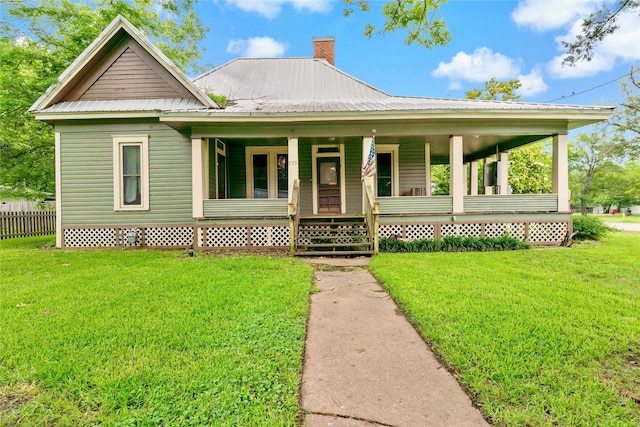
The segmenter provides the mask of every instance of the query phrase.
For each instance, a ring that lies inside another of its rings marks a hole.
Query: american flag
[[[362,179],[372,176],[376,174],[376,163],[375,140],[375,135],[372,139],[370,150],[367,159],[363,163],[361,171],[362,175]]]

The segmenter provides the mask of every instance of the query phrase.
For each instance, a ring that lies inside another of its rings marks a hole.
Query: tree
[[[545,142],[531,144],[512,150],[509,155],[509,183],[513,194],[537,194],[550,193],[552,188],[551,183],[551,155],[546,145],[549,143]]]
[[[621,105],[622,108],[614,113],[609,120],[609,123],[616,128],[617,132],[627,138],[637,141],[640,137],[640,79],[638,75],[640,72],[640,66],[630,68],[629,79],[621,82],[621,90],[623,98]]]
[[[442,4],[446,3],[446,0],[396,0],[383,3],[383,14],[386,22],[380,28],[369,23],[365,25],[364,35],[369,38],[375,35],[383,35],[389,32],[400,31],[406,31],[405,44],[409,45],[415,43],[431,48],[437,45],[444,46],[451,40],[451,36],[443,19],[437,16],[437,12]],[[343,0],[345,4],[344,14],[347,18],[357,9],[365,13],[370,13],[369,0]]]
[[[517,79],[504,82],[499,81],[495,78],[491,78],[489,81],[485,82],[485,86],[484,89],[474,89],[465,92],[465,97],[468,99],[491,100],[508,101],[519,101],[521,96],[515,93],[521,86],[521,82]]]
[[[575,66],[577,62],[584,60],[589,61],[593,58],[595,46],[599,43],[607,36],[615,32],[619,27],[616,23],[618,15],[624,10],[636,11],[640,9],[640,0],[618,0],[612,8],[606,2],[596,11],[592,13],[582,21],[582,31],[573,42],[561,42],[568,53],[563,60],[563,64]]]
[[[582,215],[586,215],[588,203],[593,189],[594,179],[600,174],[606,172],[606,167],[612,163],[617,163],[627,161],[631,153],[638,149],[637,143],[623,139],[611,133],[611,129],[603,125],[591,133],[581,133],[573,141],[570,147],[570,155],[569,160],[571,169],[580,173],[572,175],[580,180],[579,197]]]
[[[10,190],[13,196],[54,193],[54,156],[53,131],[51,127],[35,120],[27,110],[64,70],[98,35],[119,13],[148,35],[159,48],[179,67],[185,71],[197,69],[196,62],[201,56],[199,45],[207,30],[202,24],[193,7],[195,0],[94,0],[91,5],[68,0],[10,1],[3,3],[3,19],[0,30],[0,136],[1,188]]]
[[[590,134],[580,133],[570,147],[569,164],[573,172],[571,176],[578,184],[581,213],[586,216],[588,203],[608,203],[603,197],[612,198],[611,194],[618,194],[618,203],[626,203],[627,199],[621,196],[622,193],[635,194],[639,191],[640,181],[627,180],[619,177],[620,170],[620,166],[637,157],[640,152],[640,86],[636,77],[637,69],[632,69],[629,80],[621,83],[623,99],[620,109],[613,113],[608,122],[599,126]],[[627,191],[613,189],[622,182],[627,184]],[[614,175],[618,177],[614,179],[609,179]]]

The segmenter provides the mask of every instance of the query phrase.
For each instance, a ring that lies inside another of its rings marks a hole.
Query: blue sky
[[[579,31],[581,19],[602,4],[603,0],[523,0],[519,1],[451,0],[442,6],[439,15],[445,19],[453,39],[444,47],[404,46],[404,34],[394,33],[367,39],[362,34],[366,21],[375,25],[383,22],[381,11],[382,1],[370,1],[372,12],[365,14],[358,12],[347,18],[343,16],[343,2],[332,0],[199,0],[197,11],[210,30],[204,43],[205,51],[202,64],[220,65],[240,56],[287,57],[312,56],[312,36],[336,36],[336,67],[393,95],[463,98],[466,90],[483,87],[485,81],[493,77],[503,80],[520,78],[523,83],[521,93],[523,101],[580,104],[615,104],[619,99],[619,86],[615,82],[577,96],[569,96],[603,84],[627,74],[631,66],[640,64],[640,14],[629,13],[619,16],[620,30],[600,45],[592,62],[582,62],[576,67],[560,67],[563,54],[559,40],[570,38]]]

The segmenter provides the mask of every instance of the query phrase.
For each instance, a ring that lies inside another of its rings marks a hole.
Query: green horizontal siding
[[[558,198],[556,194],[516,194],[512,195],[490,195],[464,196],[464,212],[472,213],[489,212],[554,212],[558,210]]]
[[[224,217],[280,217],[288,215],[288,203],[287,199],[227,199],[223,200],[204,200],[204,212],[205,218]]]
[[[61,190],[62,226],[93,225],[153,224],[192,223],[191,140],[163,123],[109,123],[85,121],[81,123],[55,126],[61,137]],[[149,159],[150,209],[146,211],[113,211],[113,135],[120,134],[149,134]]]
[[[346,206],[345,208],[347,213],[363,213],[363,207],[362,182],[361,177],[362,155],[362,138],[356,139],[352,138],[347,140],[344,147],[345,151],[345,176]]]
[[[379,203],[380,214],[386,215],[393,214],[415,214],[448,213],[452,212],[453,198],[450,196],[431,196],[427,197],[381,197],[376,199]]]
[[[425,146],[423,142],[422,144],[399,144],[399,187],[400,195],[410,195],[412,188],[424,188],[426,184],[425,155]]]

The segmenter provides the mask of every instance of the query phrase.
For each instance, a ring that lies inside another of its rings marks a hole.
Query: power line
[[[618,81],[631,75],[628,73],[626,74],[621,76],[615,79],[609,81],[588,89],[578,92],[574,92],[573,91],[571,95],[564,95],[560,97],[546,102],[549,103],[580,95],[594,90],[605,86]]]

